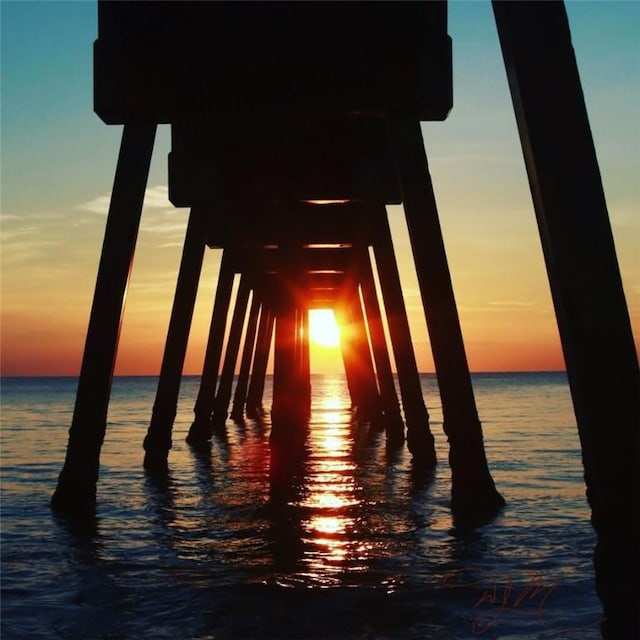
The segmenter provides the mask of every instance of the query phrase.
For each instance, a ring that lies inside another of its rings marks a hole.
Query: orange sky
[[[488,262],[497,272],[495,279],[484,282],[481,293],[476,292],[478,277],[457,287],[459,308],[470,366],[476,371],[533,370],[559,370],[564,368],[542,260],[533,270],[523,257],[521,267],[507,272],[500,278],[499,251],[497,257],[489,257]],[[99,250],[101,224],[96,223],[92,233],[85,233],[93,246],[84,247],[83,251],[95,250],[93,272],[83,269],[64,289],[36,287],[31,294],[28,279],[19,290],[26,306],[3,316],[2,367],[4,375],[78,375]],[[180,250],[178,245],[158,251],[151,231],[143,224],[126,303],[116,373],[123,375],[158,374],[174,289]],[[205,347],[220,256],[219,251],[207,250],[185,367],[186,374],[200,374]],[[400,260],[401,274],[418,364],[422,371],[434,371],[427,332],[411,260]],[[342,371],[339,350],[313,345],[312,364],[314,372]],[[410,252],[401,209],[395,206],[390,213],[398,256],[405,258]],[[39,278],[55,277],[56,268],[64,269],[64,264],[50,269],[42,263]],[[511,286],[530,302],[508,301],[508,293]],[[458,276],[455,260],[451,263],[454,285]],[[504,297],[504,302],[486,300],[488,291],[496,298]],[[472,261],[468,269],[487,268]],[[186,211],[172,213],[185,221]]]

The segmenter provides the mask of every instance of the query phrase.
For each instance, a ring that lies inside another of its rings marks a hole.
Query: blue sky
[[[92,112],[92,47],[96,34],[96,5],[92,2],[15,2],[3,0],[0,4],[1,37],[1,154],[3,371],[28,373],[58,370],[73,374],[78,368],[117,155],[121,128],[104,125]],[[501,368],[557,368],[559,347],[545,272],[490,2],[449,2],[449,30],[454,42],[454,109],[445,123],[424,123],[423,128],[457,298],[472,368]],[[568,2],[567,9],[629,305],[637,335],[640,313],[640,124],[640,2]],[[120,348],[133,354],[120,360],[120,372],[133,372],[142,352],[154,354],[145,361],[150,373],[156,372],[164,339],[187,212],[172,210],[166,199],[166,156],[169,150],[168,131],[164,126],[158,135]],[[424,370],[431,367],[428,343],[408,254],[408,245],[400,209],[390,212],[419,361]],[[208,255],[198,304],[188,365],[197,374],[219,257]]]

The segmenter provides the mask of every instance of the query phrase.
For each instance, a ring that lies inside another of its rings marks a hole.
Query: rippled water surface
[[[227,435],[214,440],[209,451],[195,453],[185,444],[199,379],[184,378],[170,459],[170,476],[161,482],[144,475],[141,443],[147,428],[156,387],[155,378],[117,378],[114,384],[107,433],[101,459],[97,520],[92,526],[75,526],[52,513],[47,506],[63,462],[76,387],[75,379],[4,379],[2,383],[2,638],[190,638],[447,638],[597,638],[601,607],[594,593],[591,554],[595,542],[585,498],[578,438],[564,374],[481,374],[473,377],[491,472],[508,505],[496,520],[469,533],[455,530],[449,509],[450,474],[435,377],[422,377],[440,464],[431,479],[414,473],[407,448],[388,450],[382,433],[352,421],[343,377],[314,376],[312,416],[305,457],[285,472],[286,482],[275,482],[269,446],[270,422],[227,423]]]

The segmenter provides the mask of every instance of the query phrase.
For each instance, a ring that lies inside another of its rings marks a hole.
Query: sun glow
[[[329,309],[314,309],[309,311],[309,322],[310,340],[316,344],[328,348],[335,348],[339,346],[340,342],[340,329],[337,324],[333,310]]]

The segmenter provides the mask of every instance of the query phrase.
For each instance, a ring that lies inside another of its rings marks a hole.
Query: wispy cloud
[[[168,199],[168,185],[156,185],[147,188],[145,192],[140,231],[162,237],[159,248],[182,246],[187,220],[184,209],[176,208]],[[101,195],[79,204],[74,208],[77,210],[94,213],[101,215],[107,215],[112,194]]]
[[[175,210],[174,205],[169,201],[168,194],[168,186],[164,185],[158,185],[156,186],[147,188],[146,192],[145,192],[144,207],[150,209],[168,209]]]
[[[82,211],[94,213],[102,215],[106,215],[108,211],[111,195],[106,195],[98,196],[90,200],[77,205],[74,208]]]
[[[20,265],[33,261],[42,260],[49,254],[51,249],[60,243],[60,239],[52,233],[51,224],[46,225],[36,222],[32,219],[26,220],[19,219],[18,216],[13,216],[9,219],[10,224],[4,224],[0,234],[0,242],[2,246],[2,260],[5,267],[16,264]]]
[[[146,188],[144,199],[144,211],[169,211],[176,212],[176,207],[169,201],[168,194],[168,185],[157,185]],[[111,193],[100,195],[87,201],[77,204],[74,209],[106,215],[108,211],[111,198]]]
[[[41,228],[31,224],[25,226],[9,229],[4,228],[0,233],[0,241],[4,244],[9,244],[16,241],[20,241],[27,237],[37,234],[40,234]]]
[[[20,265],[38,261],[49,255],[51,248],[59,244],[55,240],[45,239],[41,237],[33,237],[27,234],[22,235],[14,234],[10,239],[6,240],[3,233],[2,245],[3,243],[2,260],[5,267],[12,265]]]

